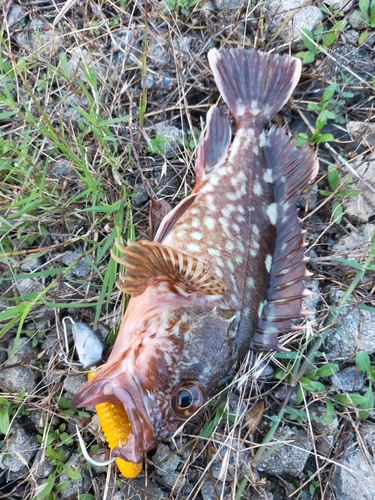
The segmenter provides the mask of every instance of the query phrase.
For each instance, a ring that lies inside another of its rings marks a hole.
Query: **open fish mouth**
[[[152,423],[151,424],[147,407],[146,398],[138,387],[132,387],[132,390],[127,390],[123,388],[123,384],[119,385],[116,384],[117,380],[102,379],[91,384],[88,382],[72,400],[73,406],[80,407],[94,406],[101,403],[108,402],[115,404],[123,404],[131,424],[131,431],[128,436],[126,441],[113,448],[111,456],[120,457],[127,461],[135,463],[140,463],[143,459],[146,452],[153,448],[155,441]]]

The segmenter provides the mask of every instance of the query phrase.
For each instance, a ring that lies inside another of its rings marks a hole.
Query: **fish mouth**
[[[135,386],[134,381],[130,390],[122,388],[125,386],[129,387],[129,383],[125,385],[122,381],[103,379],[91,384],[89,382],[73,397],[72,404],[77,407],[82,407],[91,406],[106,402],[123,405],[129,418],[131,425],[131,432],[128,436],[126,443],[118,445],[112,449],[112,456],[122,458],[128,462],[139,463],[143,460],[145,454],[154,447],[156,440],[154,436],[153,427],[150,421],[148,409],[147,400],[141,389]]]

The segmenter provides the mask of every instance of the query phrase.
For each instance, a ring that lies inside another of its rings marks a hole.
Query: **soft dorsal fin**
[[[273,212],[275,214],[277,235],[271,270],[269,292],[260,316],[257,330],[253,338],[252,345],[256,349],[267,350],[273,349],[282,350],[278,343],[278,334],[295,331],[301,328],[292,325],[291,319],[308,315],[309,313],[303,312],[300,307],[301,299],[309,293],[304,287],[303,280],[312,275],[306,271],[305,263],[308,259],[304,255],[305,246],[303,240],[304,233],[301,229],[296,202],[308,182],[316,176],[318,169],[318,162],[314,153],[308,146],[298,149],[280,129],[274,129],[265,138],[264,151],[267,163],[272,173],[272,180],[268,172],[265,176],[266,180],[274,184],[276,208]]]
[[[225,290],[227,286],[212,272],[207,264],[193,256],[158,243],[143,240],[135,243],[130,243],[127,247],[123,247],[116,240],[115,245],[124,255],[121,259],[111,251],[112,258],[117,262],[125,266],[126,270],[124,274],[120,274],[121,281],[118,285],[119,289],[133,296],[137,296],[143,293],[149,285],[158,278],[163,278],[172,282],[188,293],[197,292],[210,295],[221,295]]]
[[[191,206],[195,199],[197,194],[195,193],[190,195],[181,201],[175,208],[165,215],[158,228],[156,233],[154,237],[154,242],[161,243],[175,224],[179,219],[187,210]]]
[[[207,174],[209,174],[217,163],[224,159],[231,141],[231,126],[227,117],[221,114],[221,113],[216,105],[211,107],[207,115],[207,126],[204,138],[200,141],[197,152],[197,157],[195,169],[196,179],[196,184],[194,192],[199,189]]]

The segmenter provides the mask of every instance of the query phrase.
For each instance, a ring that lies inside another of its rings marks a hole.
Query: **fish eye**
[[[175,416],[181,418],[188,418],[192,415],[202,406],[204,399],[203,392],[199,385],[193,382],[182,382],[172,390],[171,404],[171,409]]]

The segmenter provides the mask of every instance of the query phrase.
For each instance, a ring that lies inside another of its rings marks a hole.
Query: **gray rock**
[[[91,267],[89,263],[85,259],[82,253],[75,251],[66,251],[62,256],[62,263],[66,266],[70,266],[74,262],[78,260],[77,264],[73,267],[70,271],[72,275],[78,278],[82,278],[87,276],[91,271]]]
[[[138,206],[144,204],[149,198],[147,190],[143,184],[138,183],[134,185],[134,192],[132,196],[132,204],[136,206]]]
[[[33,476],[39,479],[44,479],[49,477],[52,473],[54,469],[54,466],[52,466],[48,459],[46,459],[44,450],[40,450],[36,454],[30,472]]]
[[[72,170],[72,165],[68,162],[64,160],[59,162],[51,169],[51,173],[56,176],[60,177],[64,177],[68,175]]]
[[[243,0],[214,0],[214,4],[217,9],[224,10],[224,11],[229,10],[238,10],[243,4]]]
[[[87,379],[85,375],[68,375],[65,380],[64,383],[64,390],[69,393],[73,395],[77,394],[77,393],[87,381]]]
[[[265,471],[274,474],[282,475],[287,474],[297,478],[301,474],[312,449],[312,445],[305,431],[296,427],[288,427],[286,426],[281,429],[278,429],[275,434],[274,442],[283,437],[290,431],[287,441],[292,441],[292,445],[286,444],[281,445],[273,454],[258,466],[259,470]]]
[[[63,39],[59,34],[58,29],[50,29],[49,26],[40,19],[34,18],[21,33],[18,34],[16,38],[19,44],[30,52],[41,55],[45,57],[56,52],[61,47]]]
[[[304,194],[298,199],[296,204],[298,208],[305,210],[307,207],[307,211],[311,211],[315,209],[317,205],[318,197],[318,193],[319,189],[317,184],[316,184],[309,189],[307,193]]]
[[[26,393],[32,393],[36,386],[36,374],[32,368],[32,361],[36,359],[37,353],[31,346],[30,340],[27,338],[20,338],[18,342],[16,353],[11,359],[12,348],[13,350],[13,340],[10,341],[8,349],[8,359],[5,365],[9,364],[13,365],[24,361],[28,361],[25,364],[8,368],[0,372],[0,388],[11,393],[18,393],[22,391],[26,391]]]
[[[163,74],[147,74],[145,78],[145,81],[141,80],[141,88],[144,88],[149,89],[156,86],[159,87],[168,87],[172,85],[172,84],[176,82],[176,79],[170,75],[166,73],[161,73]]]
[[[155,64],[159,69],[161,65],[162,66],[166,65],[169,61],[170,58],[168,53],[166,52],[165,47],[166,43],[164,39],[160,38],[156,41],[156,44],[152,47],[151,45],[150,50],[148,53],[148,56],[153,64]]]
[[[325,349],[327,357],[331,360],[342,359],[347,359],[355,354],[357,350],[368,352],[371,356],[375,351],[375,314],[366,311],[352,310],[350,306],[346,306],[342,310],[337,321],[343,334],[336,328],[331,329],[327,337],[325,344]]]
[[[311,31],[315,28],[318,23],[323,19],[323,15],[319,8],[314,6],[304,6],[305,2],[304,0],[270,0],[266,14],[266,18],[272,32],[277,32],[282,26],[283,28],[280,34],[281,38],[287,42],[292,41],[297,41],[301,39],[301,28],[306,28]],[[285,21],[290,18],[290,20],[284,25]]]
[[[33,278],[26,278],[24,279],[18,280],[15,285],[17,289],[20,296],[24,296],[24,295],[36,292],[40,292],[42,290],[42,286],[41,285],[36,278],[32,279]]]
[[[339,391],[346,392],[357,392],[361,391],[364,385],[365,381],[365,374],[357,370],[355,366],[351,366],[344,369],[333,374],[331,378],[332,383]]]
[[[41,258],[39,257],[30,257],[25,259],[24,260],[20,266],[21,270],[25,272],[30,272],[34,271],[40,267],[42,263]]]
[[[363,142],[363,144],[366,148],[370,148],[375,146],[375,124],[373,123],[362,122],[354,121],[348,121],[346,125],[347,126],[347,130],[350,135],[354,140],[359,142]]]
[[[224,493],[225,484],[224,484],[220,482],[216,482],[213,485],[213,481],[209,479],[207,479],[203,484],[200,491],[203,498],[203,500],[217,500],[217,498],[221,498],[222,493]],[[229,496],[225,496],[224,498],[229,498]]]
[[[141,50],[139,41],[136,39],[136,35],[134,31],[128,28],[123,28],[118,31],[112,34],[112,40],[111,49],[113,53],[113,59],[116,65],[120,66],[123,64],[131,64],[134,59],[140,59],[142,55],[142,50]]]
[[[324,416],[327,410],[325,406],[320,405],[316,405],[310,408],[310,413],[313,418],[311,419],[313,428],[316,436],[317,435],[323,436],[315,439],[316,448],[323,454],[327,456],[331,453],[339,431],[338,427],[339,421],[337,415],[335,414],[332,415],[332,422],[325,421]]]
[[[176,453],[172,452],[168,446],[162,443],[158,447],[156,452],[153,458],[153,461],[156,467],[156,473],[161,476],[164,476],[176,471],[181,461],[180,457]]]
[[[1,469],[13,472],[19,472],[29,463],[36,453],[38,448],[37,438],[35,436],[31,436],[21,428],[16,428],[16,429],[6,442],[4,447],[0,453],[0,469]]]
[[[352,102],[354,105],[355,99],[364,99],[368,96],[372,95],[371,90],[364,87],[364,83],[359,78],[367,82],[368,74],[366,68],[372,67],[373,61],[369,51],[365,48],[361,47],[353,49],[352,45],[340,44],[335,51],[335,59],[332,63],[332,67],[327,67],[327,70],[337,73],[336,79],[336,83],[341,84],[343,81],[343,74],[344,76],[346,85],[350,85],[350,90],[354,95]],[[350,69],[351,73],[346,70]]]
[[[375,215],[375,194],[372,190],[375,183],[375,159],[373,158],[368,160],[358,159],[353,162],[352,166],[356,171],[360,178],[354,177],[352,182],[347,186],[355,190],[361,191],[356,197],[343,197],[343,203],[345,210],[350,218],[356,221],[362,222],[366,222]],[[372,139],[373,141],[375,136],[374,135]]]
[[[90,67],[93,63],[93,59],[91,54],[87,50],[80,47],[74,47],[70,52],[71,56],[67,63],[67,70],[70,77],[78,76],[80,78],[84,81],[87,81],[83,71],[83,66]]]
[[[72,332],[75,340],[75,346],[80,362],[84,369],[99,363],[102,359],[104,344],[101,338],[86,324],[81,322],[76,322],[72,328]]]
[[[189,54],[191,50],[192,37],[184,36],[182,36],[178,38],[178,40],[172,42],[172,44],[175,50]]]
[[[170,496],[160,488],[155,482],[148,480],[146,485],[145,477],[138,477],[126,482],[122,487],[123,500],[127,500],[129,499],[136,500],[161,500]]]
[[[27,14],[24,9],[20,6],[16,4],[12,4],[14,5],[9,9],[9,11],[7,15],[7,21],[9,28],[13,27],[27,15]]]
[[[337,497],[341,500],[351,500],[355,499],[368,500],[374,500],[375,484],[374,476],[375,464],[375,459],[369,454],[364,457],[360,449],[352,451],[346,450],[345,458],[339,461],[339,465],[336,466],[331,480],[331,483],[335,490]]]
[[[336,256],[351,260],[358,260],[359,255],[368,254],[370,247],[370,242],[375,230],[375,224],[367,224],[360,227],[358,231],[353,231],[343,237],[333,246],[332,251]],[[330,297],[334,302],[338,301],[342,295],[341,290],[338,295]],[[335,290],[333,290],[334,294]]]
[[[63,491],[60,492],[59,498],[62,500],[76,500],[80,494],[87,493],[91,485],[91,481],[89,473],[86,469],[85,464],[81,459],[81,455],[77,453],[73,453],[69,459],[65,464],[65,466],[76,472],[80,472],[81,478],[77,479],[71,479],[64,470],[59,477],[59,483],[60,487],[63,487]]]
[[[160,134],[164,136],[169,140],[169,144],[166,144],[164,153],[166,157],[172,157],[181,150],[181,142],[186,137],[183,131],[175,126],[170,124],[166,122],[160,122],[155,124],[155,128],[156,134]]]
[[[349,0],[351,1],[345,0],[325,0],[324,4],[331,7],[336,11],[340,11],[345,12],[352,8],[353,4],[354,4],[354,0]]]
[[[358,45],[359,33],[359,32],[353,29],[351,29],[347,31],[342,33],[341,36],[345,43],[352,44],[350,45],[356,46]]]
[[[360,9],[354,9],[348,16],[348,21],[351,27],[358,30],[362,30],[366,28],[366,24],[364,20],[361,12]]]
[[[272,379],[275,370],[269,361],[262,361],[258,368],[257,369],[257,378],[264,379]]]
[[[178,490],[183,487],[186,483],[186,476],[178,472],[171,472],[171,473],[164,476],[161,476],[157,475],[156,478],[158,482],[170,489],[177,490]]]

